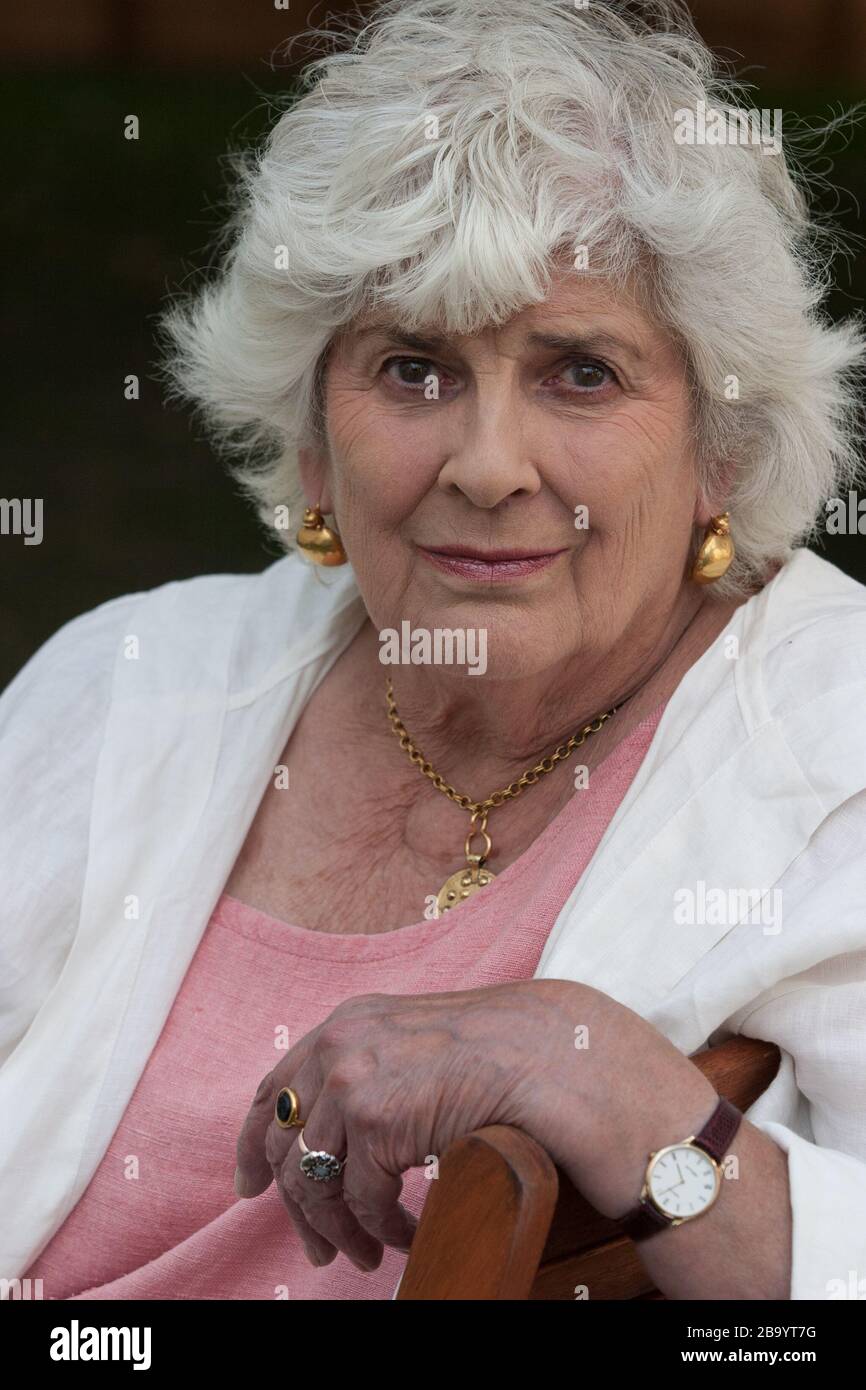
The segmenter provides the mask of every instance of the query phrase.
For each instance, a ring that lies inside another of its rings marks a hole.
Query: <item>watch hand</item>
[[[661,1196],[673,1191],[677,1187],[683,1184],[684,1179],[679,1182],[674,1184],[670,1188],[661,1190],[658,1195]]]

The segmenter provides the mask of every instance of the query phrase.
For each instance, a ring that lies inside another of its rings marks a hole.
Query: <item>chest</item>
[[[349,679],[344,668],[335,668],[307,705],[272,774],[223,891],[276,918],[307,929],[344,934],[377,934],[419,922],[436,914],[436,900],[447,879],[466,870],[465,846],[471,815],[433,785],[397,745],[393,732],[377,706],[367,720],[359,718],[357,706],[361,678]],[[490,830],[495,845],[488,868],[497,875],[527,851],[567,803],[574,790],[569,768],[564,767],[491,813]],[[490,771],[490,787],[507,784],[508,775]],[[485,846],[477,835],[470,848],[476,853]]]
[[[432,917],[434,901],[445,879],[464,865],[463,844],[469,817],[456,806],[439,806],[436,792],[423,786],[414,788],[410,806],[398,789],[366,784],[362,766],[346,765],[340,781],[320,780],[309,786],[280,786],[278,775],[265,794],[223,891],[277,918],[311,930],[339,933],[374,933],[392,930]]]

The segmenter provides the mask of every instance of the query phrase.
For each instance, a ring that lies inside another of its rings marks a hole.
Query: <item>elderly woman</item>
[[[828,499],[857,479],[852,387],[865,350],[855,324],[832,325],[818,309],[827,278],[805,201],[779,151],[762,143],[682,138],[682,112],[730,109],[709,54],[677,5],[577,8],[564,0],[399,0],[307,71],[306,88],[247,171],[237,235],[218,280],[169,312],[173,378],[242,454],[233,468],[288,552],[258,575],[212,575],[117,598],[67,624],[42,647],[4,694],[1,784],[5,805],[2,1054],[2,1274],[42,1279],[45,1298],[392,1298],[438,1158],[459,1135],[492,1122],[518,1126],[537,1139],[599,1211],[624,1222],[654,1283],[670,1298],[832,1298],[866,1271],[866,920],[861,859],[866,829],[866,589],[804,547]],[[745,1116],[713,1088],[691,1055],[738,1033],[775,1041],[783,1059],[777,1078]],[[649,1156],[695,1136],[685,1155]]]

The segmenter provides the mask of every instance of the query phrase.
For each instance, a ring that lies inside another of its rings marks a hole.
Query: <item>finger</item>
[[[304,1213],[305,1204],[324,1207],[327,1198],[339,1197],[341,1178],[332,1179],[328,1184],[307,1178],[300,1168],[301,1152],[297,1141],[300,1131],[298,1127],[287,1129],[279,1125],[274,1117],[266,1130],[265,1151],[282,1200],[293,1220],[298,1213],[301,1219],[294,1223],[306,1243],[327,1256],[321,1263],[331,1262],[339,1249],[352,1250],[351,1242],[357,1231],[357,1224],[348,1213],[342,1225],[323,1212],[320,1222],[323,1231],[339,1230],[343,1238],[336,1246],[316,1229]],[[315,1061],[308,1061],[294,1077],[293,1088],[298,1098],[300,1117],[305,1120],[304,1129],[311,1112],[306,1099],[318,1085],[319,1069]],[[282,1177],[283,1166],[289,1158],[293,1166],[286,1169],[286,1182]],[[361,1252],[362,1262],[370,1255],[366,1246]],[[314,1147],[305,1132],[305,1141],[310,1148]],[[341,1147],[330,1151],[342,1155]],[[288,1188],[298,1192],[298,1196],[291,1195]],[[297,1176],[299,1180],[296,1188],[294,1180]]]
[[[288,1196],[280,1179],[280,1170],[290,1152],[298,1162],[301,1156],[297,1142],[300,1131],[298,1127],[286,1129],[278,1125],[275,1118],[266,1131],[265,1150],[280,1197],[304,1246],[308,1259],[315,1265],[323,1265],[331,1262],[337,1254],[337,1249],[309,1225],[298,1202]]]
[[[333,1246],[344,1252],[357,1268],[367,1271],[379,1266],[383,1252],[382,1244],[363,1229],[354,1214],[343,1201],[343,1180],[346,1169],[337,1177],[324,1181],[311,1178],[301,1169],[300,1162],[302,1156],[298,1145],[293,1145],[278,1176],[278,1185],[285,1194],[285,1200],[299,1205],[309,1226]],[[345,1131],[337,1104],[323,1100],[316,1103],[304,1128],[304,1138],[309,1150],[324,1150],[339,1157],[345,1156]]]
[[[331,1263],[338,1253],[338,1248],[310,1226],[299,1203],[288,1196],[282,1183],[277,1181],[277,1189],[294,1227],[304,1246],[306,1255],[312,1265],[321,1266]]]
[[[298,1099],[299,1123],[287,1128],[278,1123],[274,1111],[265,1134],[265,1153],[271,1169],[274,1173],[281,1169],[289,1152],[296,1144],[298,1135],[305,1124],[319,1089],[319,1066],[308,1064],[300,1069],[291,1084]],[[302,1156],[299,1151],[298,1160]]]
[[[417,1219],[398,1201],[403,1187],[403,1175],[389,1171],[376,1156],[374,1138],[365,1124],[361,1129],[350,1120],[347,1132],[347,1144],[353,1160],[343,1171],[343,1200],[366,1232],[384,1245],[405,1251],[410,1249],[418,1223]]]
[[[292,1079],[312,1054],[319,1028],[304,1035],[294,1047],[289,1050],[276,1066],[260,1083],[237,1140],[236,1155],[235,1189],[238,1196],[247,1198],[257,1196],[264,1192],[273,1180],[274,1174],[266,1152],[266,1137],[269,1125],[273,1122],[276,1099],[283,1086],[292,1085]]]
[[[278,1181],[278,1188],[289,1213],[295,1208],[301,1211],[305,1226],[325,1248],[334,1252],[341,1251],[358,1268],[366,1272],[379,1267],[384,1247],[365,1232],[344,1202],[340,1191],[313,1194],[312,1188],[333,1188],[340,1183],[338,1178],[326,1183],[314,1182],[292,1166],[293,1159],[290,1154]]]

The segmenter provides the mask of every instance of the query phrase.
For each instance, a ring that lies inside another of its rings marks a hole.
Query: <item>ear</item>
[[[726,460],[719,469],[718,484],[714,487],[712,495],[707,496],[701,488],[695,505],[694,524],[704,528],[709,525],[710,519],[727,509],[727,502],[736,472],[736,464],[734,460]]]
[[[324,450],[305,446],[298,449],[298,465],[306,503],[318,507],[325,515],[332,512],[332,500],[326,481],[326,458]]]

